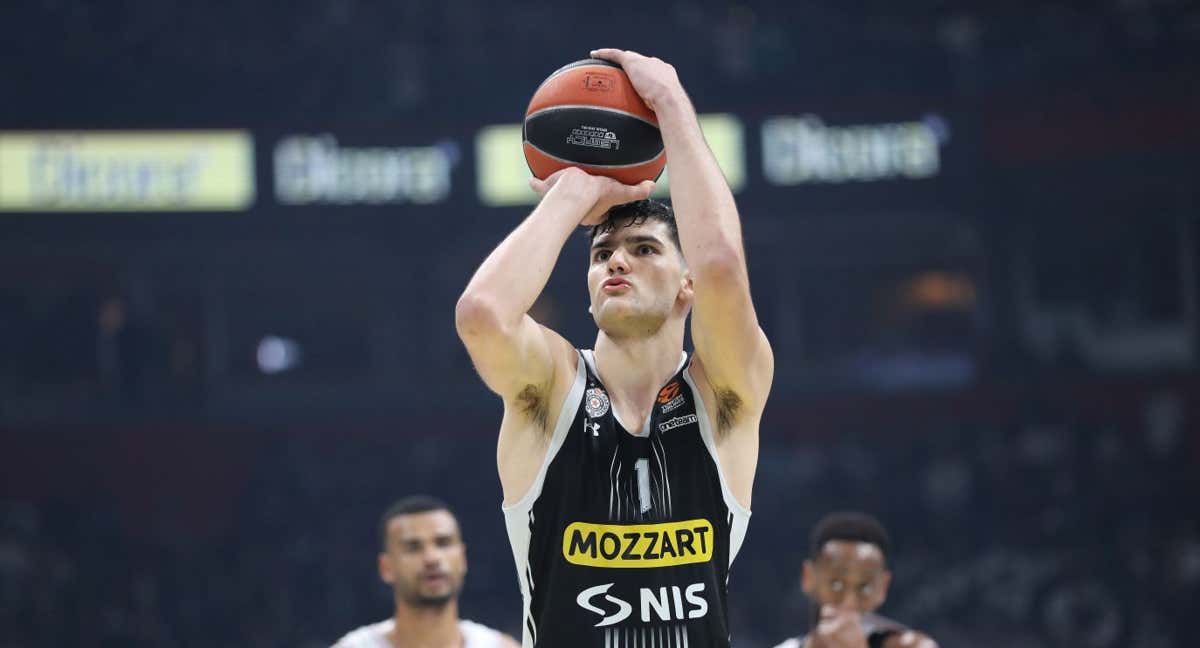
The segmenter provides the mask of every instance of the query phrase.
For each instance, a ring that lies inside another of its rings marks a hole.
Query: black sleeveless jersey
[[[743,540],[750,512],[739,505],[727,487],[718,462],[710,420],[687,369],[686,353],[677,372],[658,393],[651,415],[641,430],[626,431],[616,418],[589,351],[582,351],[575,381],[563,405],[537,478],[522,500],[504,510],[524,602],[523,647],[556,648],[694,648],[729,647],[730,634],[726,601],[729,568]]]

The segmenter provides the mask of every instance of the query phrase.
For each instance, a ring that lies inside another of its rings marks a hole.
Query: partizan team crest
[[[589,418],[598,418],[603,416],[609,411],[610,405],[609,397],[603,389],[596,387],[585,391],[584,408]]]

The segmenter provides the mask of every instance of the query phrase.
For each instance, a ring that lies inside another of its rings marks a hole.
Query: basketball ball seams
[[[526,109],[526,114],[564,103],[604,106],[623,109],[645,120],[656,122],[656,117],[633,88],[622,68],[603,62],[583,61],[556,71],[538,87]],[[594,85],[589,85],[588,80],[599,81]]]
[[[616,108],[602,106],[582,104],[561,104],[542,108],[527,114],[526,121],[547,113],[566,110],[577,109],[601,111],[632,118],[642,122],[658,130],[658,124],[654,121],[649,120],[637,114]]]
[[[546,110],[530,116],[525,122],[524,139],[553,156],[576,163],[624,165],[643,162],[652,159],[664,149],[658,126],[631,117],[623,111],[602,109],[592,106],[566,106],[551,110]]]
[[[561,74],[572,69],[585,66],[593,66],[623,69],[620,65],[613,62],[601,59],[584,59],[567,64],[561,67],[549,75],[538,87],[534,94],[552,80]]]
[[[665,158],[628,168],[612,169],[604,169],[582,164],[570,164],[591,174],[605,175],[625,184],[632,185],[647,179],[657,180],[665,167]],[[566,166],[562,163],[542,154],[531,146],[524,147],[527,164],[534,175],[540,177],[545,176]]]
[[[568,160],[554,155],[546,151],[529,141],[523,143],[545,157],[565,165],[587,167],[601,169],[628,169],[648,165],[652,165],[664,155],[666,151],[661,151],[656,155],[649,159],[631,163],[619,164],[580,163],[572,160]]]
[[[625,184],[636,184],[643,180],[659,178],[666,164],[665,150],[656,116],[639,96],[622,68],[612,62],[595,59],[586,59],[568,64],[555,71],[540,85],[528,104],[521,131],[526,161],[534,176],[543,179],[564,167],[575,166],[593,174],[611,177]]]

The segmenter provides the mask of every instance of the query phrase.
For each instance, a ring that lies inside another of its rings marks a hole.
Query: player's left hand
[[[608,177],[590,174],[577,167],[567,167],[552,174],[544,180],[529,178],[530,187],[541,196],[547,195],[552,189],[559,187],[569,195],[579,196],[585,199],[587,211],[579,224],[583,226],[594,226],[604,221],[605,215],[612,206],[645,199],[649,197],[655,186],[654,181],[646,180],[636,185],[626,185]]]
[[[651,110],[657,112],[669,102],[687,97],[674,67],[658,58],[645,56],[637,52],[610,48],[602,48],[590,51],[591,57],[610,61],[621,66],[628,76],[634,88]]]
[[[822,605],[820,613],[820,619],[815,629],[810,635],[806,644],[806,648],[868,648],[865,634],[862,629],[861,614],[855,611],[839,608],[829,605]]]

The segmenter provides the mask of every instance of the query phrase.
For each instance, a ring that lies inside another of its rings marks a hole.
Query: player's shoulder
[[[378,648],[389,645],[386,640],[386,636],[391,630],[394,624],[393,618],[356,628],[347,633],[334,644],[332,648]]]
[[[519,644],[506,634],[476,622],[465,619],[460,619],[459,624],[465,643],[465,648],[504,648]]]
[[[775,646],[775,648],[803,648],[804,644],[804,637],[790,638]]]

